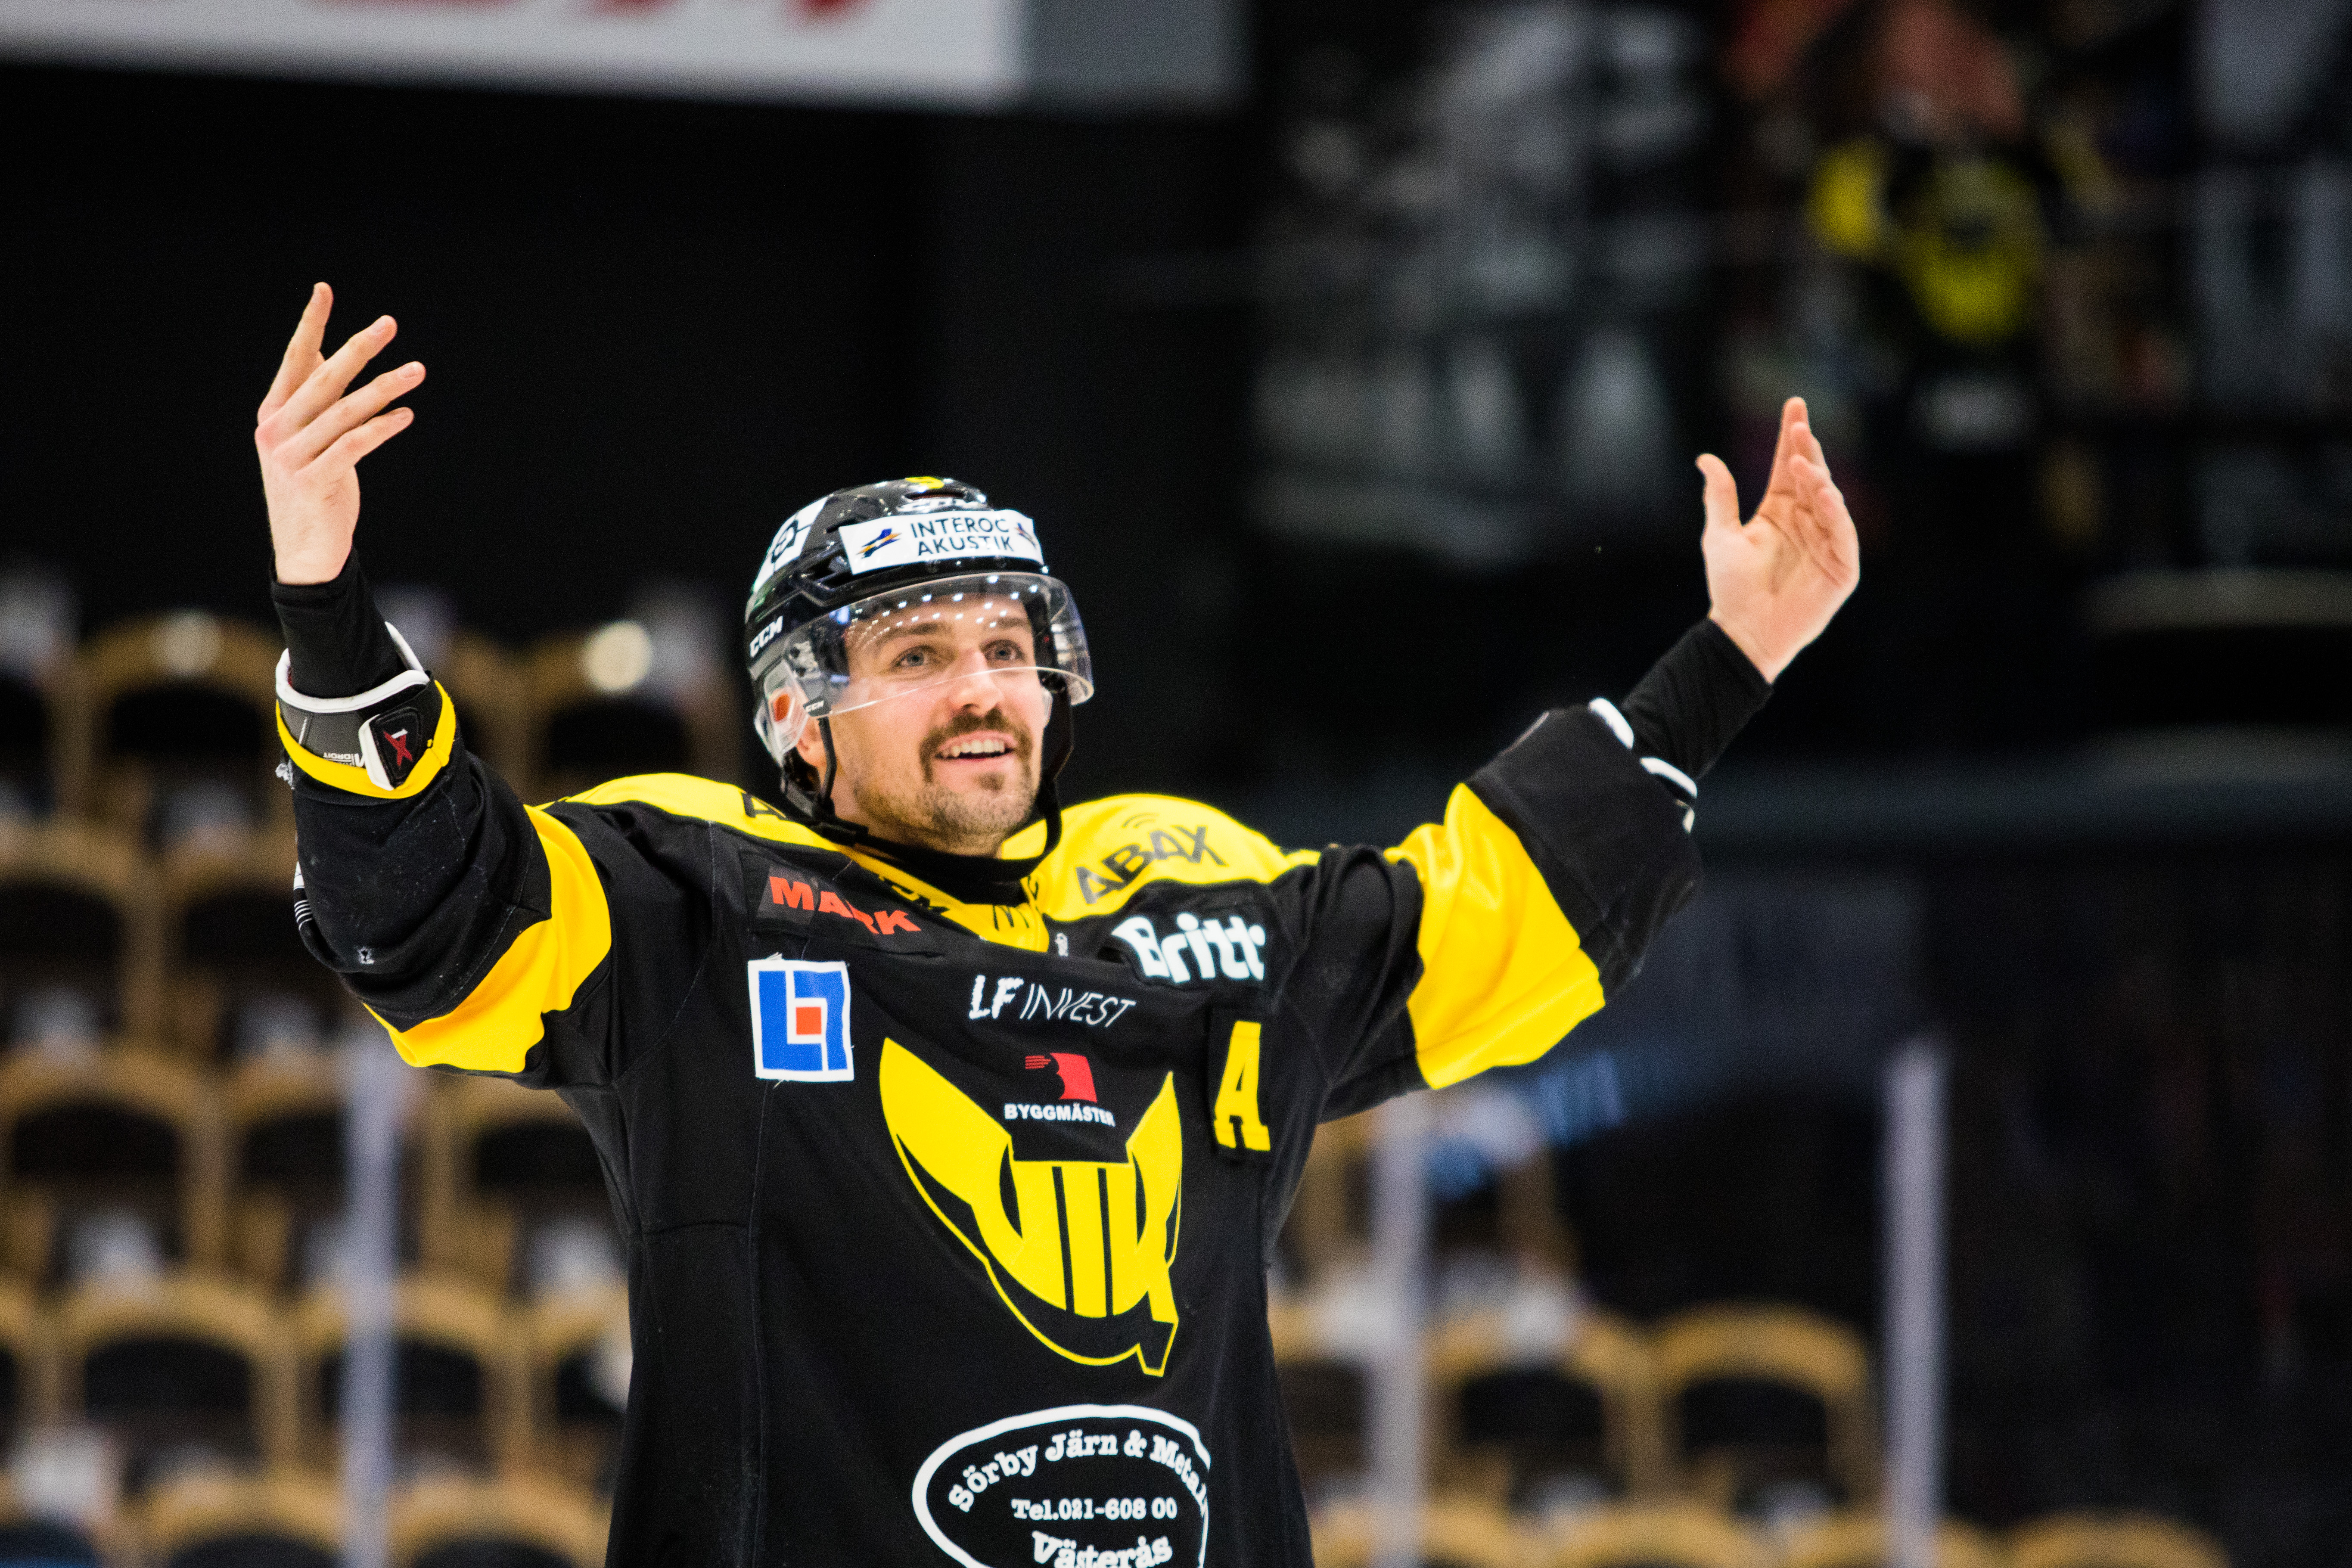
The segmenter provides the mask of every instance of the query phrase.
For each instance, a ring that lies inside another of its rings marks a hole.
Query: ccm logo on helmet
[[[784,616],[780,615],[774,618],[753,637],[749,647],[749,656],[755,659],[765,646],[782,632],[784,626]]]

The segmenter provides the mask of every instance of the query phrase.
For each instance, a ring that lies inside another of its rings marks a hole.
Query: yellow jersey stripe
[[[1443,826],[1425,824],[1389,854],[1412,865],[1423,884],[1423,906],[1416,942],[1423,972],[1407,1001],[1420,1068],[1431,1088],[1444,1087],[1495,1067],[1528,1062],[1544,1054],[1604,1003],[1599,972],[1515,833],[1465,785],[1453,791]]]
[[[1266,837],[1202,803],[1168,796],[1129,794],[1065,808],[1062,842],[1029,881],[1040,911],[1055,921],[1073,921],[1115,913],[1147,886],[1171,883],[1202,887],[1238,882],[1266,883],[1321,859],[1318,849],[1286,853]]]
[[[658,773],[622,777],[565,798],[566,802],[590,805],[645,805],[677,816],[717,823],[752,836],[797,847],[839,851],[839,847],[803,824],[751,797],[740,788],[687,774]]]
[[[581,986],[605,959],[612,946],[611,917],[601,879],[584,846],[571,829],[539,807],[525,807],[549,867],[551,914],[519,933],[479,984],[453,1011],[403,1031],[385,1024],[401,1055],[409,1064],[508,1073],[522,1072],[529,1052],[544,1036],[544,1016],[570,1007]]]
[[[455,707],[443,689],[440,715],[425,752],[406,779],[395,788],[386,789],[376,784],[362,767],[330,761],[304,748],[290,733],[281,710],[277,716],[277,729],[287,755],[295,766],[319,782],[352,794],[378,800],[405,799],[422,793],[439,774],[452,753],[456,734]]]

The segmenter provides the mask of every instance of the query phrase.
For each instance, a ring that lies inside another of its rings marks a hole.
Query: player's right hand
[[[362,368],[390,342],[398,329],[387,315],[355,334],[328,359],[320,353],[333,296],[324,282],[316,284],[269,390],[257,414],[256,445],[259,456],[278,582],[290,584],[324,583],[338,576],[349,553],[359,511],[358,461],[413,422],[413,411],[386,405],[422,383],[425,368],[415,361],[390,370],[347,395],[345,389]]]

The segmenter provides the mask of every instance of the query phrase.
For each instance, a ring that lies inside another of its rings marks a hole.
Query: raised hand
[[[1737,486],[1727,468],[1711,453],[1696,459],[1705,479],[1703,551],[1712,617],[1769,679],[1775,679],[1800,650],[1819,636],[1860,581],[1859,548],[1855,527],[1809,424],[1804,401],[1791,396],[1784,405],[1772,469],[1756,514],[1744,527],[1738,521]]]
[[[314,288],[257,417],[256,434],[278,581],[289,584],[323,583],[339,575],[350,551],[361,503],[356,467],[360,459],[407,426],[415,417],[407,407],[386,410],[387,405],[422,383],[425,368],[415,361],[391,370],[348,395],[344,390],[362,369],[392,341],[397,328],[385,315],[350,338],[330,359],[320,353],[333,296],[326,283]]]

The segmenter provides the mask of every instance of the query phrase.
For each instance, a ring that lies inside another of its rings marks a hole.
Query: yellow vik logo
[[[985,1267],[1001,1299],[1029,1331],[1058,1354],[1087,1365],[1110,1365],[1132,1355],[1147,1373],[1163,1374],[1178,1321],[1170,1270],[1176,1254],[1181,1202],[1182,1134],[1171,1073],[1129,1137],[1124,1163],[1015,1160],[1011,1131],[933,1068],[893,1040],[885,1040],[878,1073],[882,1110],[898,1154],[924,1201]]]

